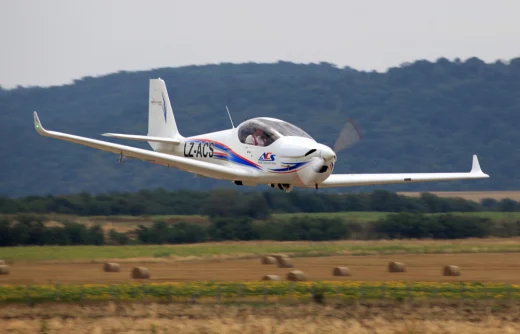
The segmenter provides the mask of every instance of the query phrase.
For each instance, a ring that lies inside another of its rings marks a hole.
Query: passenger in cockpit
[[[266,142],[266,137],[264,133],[261,129],[257,128],[256,128],[253,134],[251,134],[245,139],[246,144],[258,146],[265,146]]]

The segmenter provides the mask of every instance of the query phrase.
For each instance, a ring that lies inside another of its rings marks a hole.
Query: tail
[[[148,136],[153,137],[172,138],[177,138],[181,137],[177,127],[170,101],[165,83],[161,78],[157,79],[150,79],[149,94],[149,113]],[[163,144],[156,142],[148,142],[156,152]]]

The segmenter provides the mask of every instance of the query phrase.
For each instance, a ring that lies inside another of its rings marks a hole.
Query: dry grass
[[[385,304],[320,306],[314,305],[254,307],[249,305],[237,306],[222,306],[138,304],[118,304],[111,303],[85,306],[59,304],[30,307],[18,305],[0,307],[0,333],[193,333],[235,333],[239,334],[288,333],[338,333],[365,334],[372,333],[387,334],[440,333],[470,333],[474,334],[489,333],[520,333],[520,323],[517,318],[518,306],[487,307],[479,304],[461,306],[454,304],[446,304],[430,305],[426,304],[408,305]]]
[[[516,201],[520,201],[520,191],[455,191],[451,192],[428,192],[439,197],[457,197],[479,202],[481,200],[485,198],[492,198],[498,200],[509,198]],[[403,195],[407,196],[416,197],[420,195],[420,192],[398,192],[399,195]]]

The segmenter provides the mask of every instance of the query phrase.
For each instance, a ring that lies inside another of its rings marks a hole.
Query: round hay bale
[[[443,276],[460,276],[461,274],[460,269],[458,266],[452,265],[448,265],[443,268]]]
[[[271,256],[263,256],[261,259],[261,264],[267,265],[270,264],[275,264],[277,263],[277,259],[275,257]]]
[[[346,267],[335,267],[333,270],[333,276],[351,276],[349,269]]]
[[[290,257],[285,254],[271,254],[268,256],[274,257],[278,262],[280,258],[288,258]]]
[[[132,269],[131,276],[134,279],[149,279],[150,277],[150,275],[148,269],[144,267],[135,267]]]
[[[105,272],[120,272],[120,265],[117,263],[104,263],[104,267],[103,268]]]
[[[9,269],[7,265],[0,265],[0,275],[8,275],[9,273]]]
[[[298,270],[293,270],[287,274],[287,280],[292,281],[306,281],[307,279],[303,272]]]
[[[266,275],[262,277],[262,280],[265,281],[280,281],[280,277],[276,275]]]
[[[404,272],[406,271],[404,263],[392,261],[388,263],[388,271],[392,273]]]
[[[292,268],[293,266],[291,259],[284,257],[282,257],[278,259],[278,267],[281,268]]]

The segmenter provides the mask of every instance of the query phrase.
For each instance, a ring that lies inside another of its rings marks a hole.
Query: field
[[[0,276],[0,333],[311,333],[378,333],[387,334],[442,333],[520,333],[520,257],[520,238],[490,238],[443,241],[435,240],[402,240],[313,242],[278,242],[268,241],[211,243],[186,245],[125,246],[17,247],[0,247],[0,258],[8,262],[10,274]],[[98,223],[107,231],[112,228],[121,232],[135,229],[139,224],[148,225],[159,219],[172,223],[180,221],[207,223],[205,216],[93,217],[54,216],[48,224],[66,220],[92,225]],[[260,256],[271,253],[290,254],[295,269],[302,270],[311,282],[291,286],[284,277],[292,269],[260,264]],[[308,214],[314,216],[339,217],[358,222],[370,222],[384,217],[387,212],[340,212]],[[433,193],[442,197],[463,197],[474,200],[485,198],[511,198],[520,201],[520,192],[480,193]],[[488,217],[496,221],[520,221],[520,213],[480,212],[463,214]],[[136,266],[144,266],[151,272],[150,280],[132,280],[129,272]],[[441,276],[442,267],[449,264],[460,266],[462,274],[458,277]],[[389,273],[386,268],[389,261],[405,262],[405,273]],[[108,260],[120,263],[122,272],[104,273],[101,265]],[[312,292],[316,287],[325,291],[325,305],[312,303]],[[337,277],[331,274],[335,266],[347,266],[353,276]],[[265,284],[259,280],[266,274],[279,275],[283,281]],[[275,214],[276,218],[287,219],[301,214]]]
[[[145,259],[154,262],[165,260],[185,261],[207,259],[230,259],[251,258],[270,253],[284,253],[294,257],[309,257],[339,255],[348,255],[359,256],[385,254],[421,254],[474,253],[511,253],[520,252],[520,238],[488,238],[482,239],[447,240],[394,240],[360,241],[353,240],[341,241],[306,242],[302,241],[287,242],[261,241],[214,242],[180,245],[143,245],[121,246],[44,246],[4,247],[0,248],[0,259],[6,260],[10,262],[45,261],[67,261],[98,262],[107,259]]]
[[[359,256],[339,256],[304,258],[293,259],[295,269],[303,270],[311,281],[321,280],[390,281],[398,280],[415,281],[474,281],[520,283],[520,260],[516,254],[499,253],[493,254],[485,253],[483,254],[431,254],[427,255],[411,254]],[[120,273],[103,273],[101,263],[57,263],[53,264],[31,263],[16,263],[10,266],[11,273],[0,277],[0,284],[11,283],[23,284],[32,283],[120,283],[131,282],[130,271],[135,266],[144,266],[150,270],[151,276],[150,282],[165,282],[216,281],[259,281],[263,275],[271,274],[283,277],[290,270],[270,265],[261,265],[259,259],[238,259],[234,260],[186,261],[155,261],[137,260],[120,262],[122,268]],[[462,271],[462,277],[447,277],[441,276],[442,267],[450,264],[458,265]],[[408,272],[398,274],[386,272],[388,261],[405,262]],[[334,266],[348,266],[352,273],[352,277],[333,277],[331,273]]]
[[[440,275],[441,267],[450,263],[462,267],[463,280],[520,283],[520,260],[516,253],[520,251],[520,238],[496,239],[492,238],[445,241],[349,241],[327,242],[231,242],[183,245],[155,246],[98,246],[42,247],[6,247],[0,249],[0,258],[10,262],[11,274],[0,277],[0,283],[105,283],[128,282],[130,269],[134,266],[141,265],[150,269],[153,282],[176,281],[205,281],[209,280],[236,281],[255,281],[267,274],[284,275],[288,270],[270,266],[260,265],[259,256],[271,253],[284,253],[292,256],[295,268],[303,270],[311,280],[332,280],[331,271],[334,266],[348,266],[354,275],[347,279],[373,281],[381,280],[440,281],[449,279]],[[386,273],[387,261],[399,261],[407,264],[408,272],[399,275]],[[101,264],[108,259],[120,262],[123,267],[121,273],[103,273]]]
[[[461,306],[451,303],[401,305],[381,302],[381,303],[346,305],[339,304],[326,306],[314,305],[282,306],[278,305],[260,306],[243,305],[239,306],[211,306],[183,304],[162,305],[158,304],[120,304],[112,303],[81,306],[77,305],[59,304],[28,307],[21,305],[0,306],[0,333],[96,333],[146,333],[261,334],[265,333],[286,334],[294,333],[409,334],[427,333],[431,334],[488,333],[520,333],[520,323],[517,318],[519,306],[515,304],[490,306],[485,304],[468,304]]]
[[[519,332],[520,288],[520,260],[516,253],[520,251],[520,238],[492,239],[445,241],[350,241],[328,242],[231,242],[185,245],[153,246],[128,246],[18,247],[0,248],[0,258],[8,260],[10,275],[0,275],[0,300],[22,301],[16,304],[0,302],[0,333],[299,333],[378,333],[387,334],[442,333],[474,333]],[[298,284],[289,289],[284,275],[290,270],[260,263],[259,256],[271,252],[291,254],[295,269],[303,270],[311,282]],[[135,265],[149,268],[152,277],[147,280],[131,280],[130,271]],[[116,259],[121,265],[120,273],[104,273],[101,264],[108,259]],[[441,276],[442,267],[448,264],[459,265],[463,274],[459,277]],[[407,270],[403,273],[387,273],[388,260],[404,262]],[[311,293],[316,286],[327,291],[324,305],[313,303]],[[284,281],[271,283],[264,290],[260,278],[267,274],[279,275]],[[348,266],[353,276],[341,277],[331,276],[334,266]],[[461,294],[460,283],[464,283],[464,299]],[[26,306],[26,302],[48,301]]]

